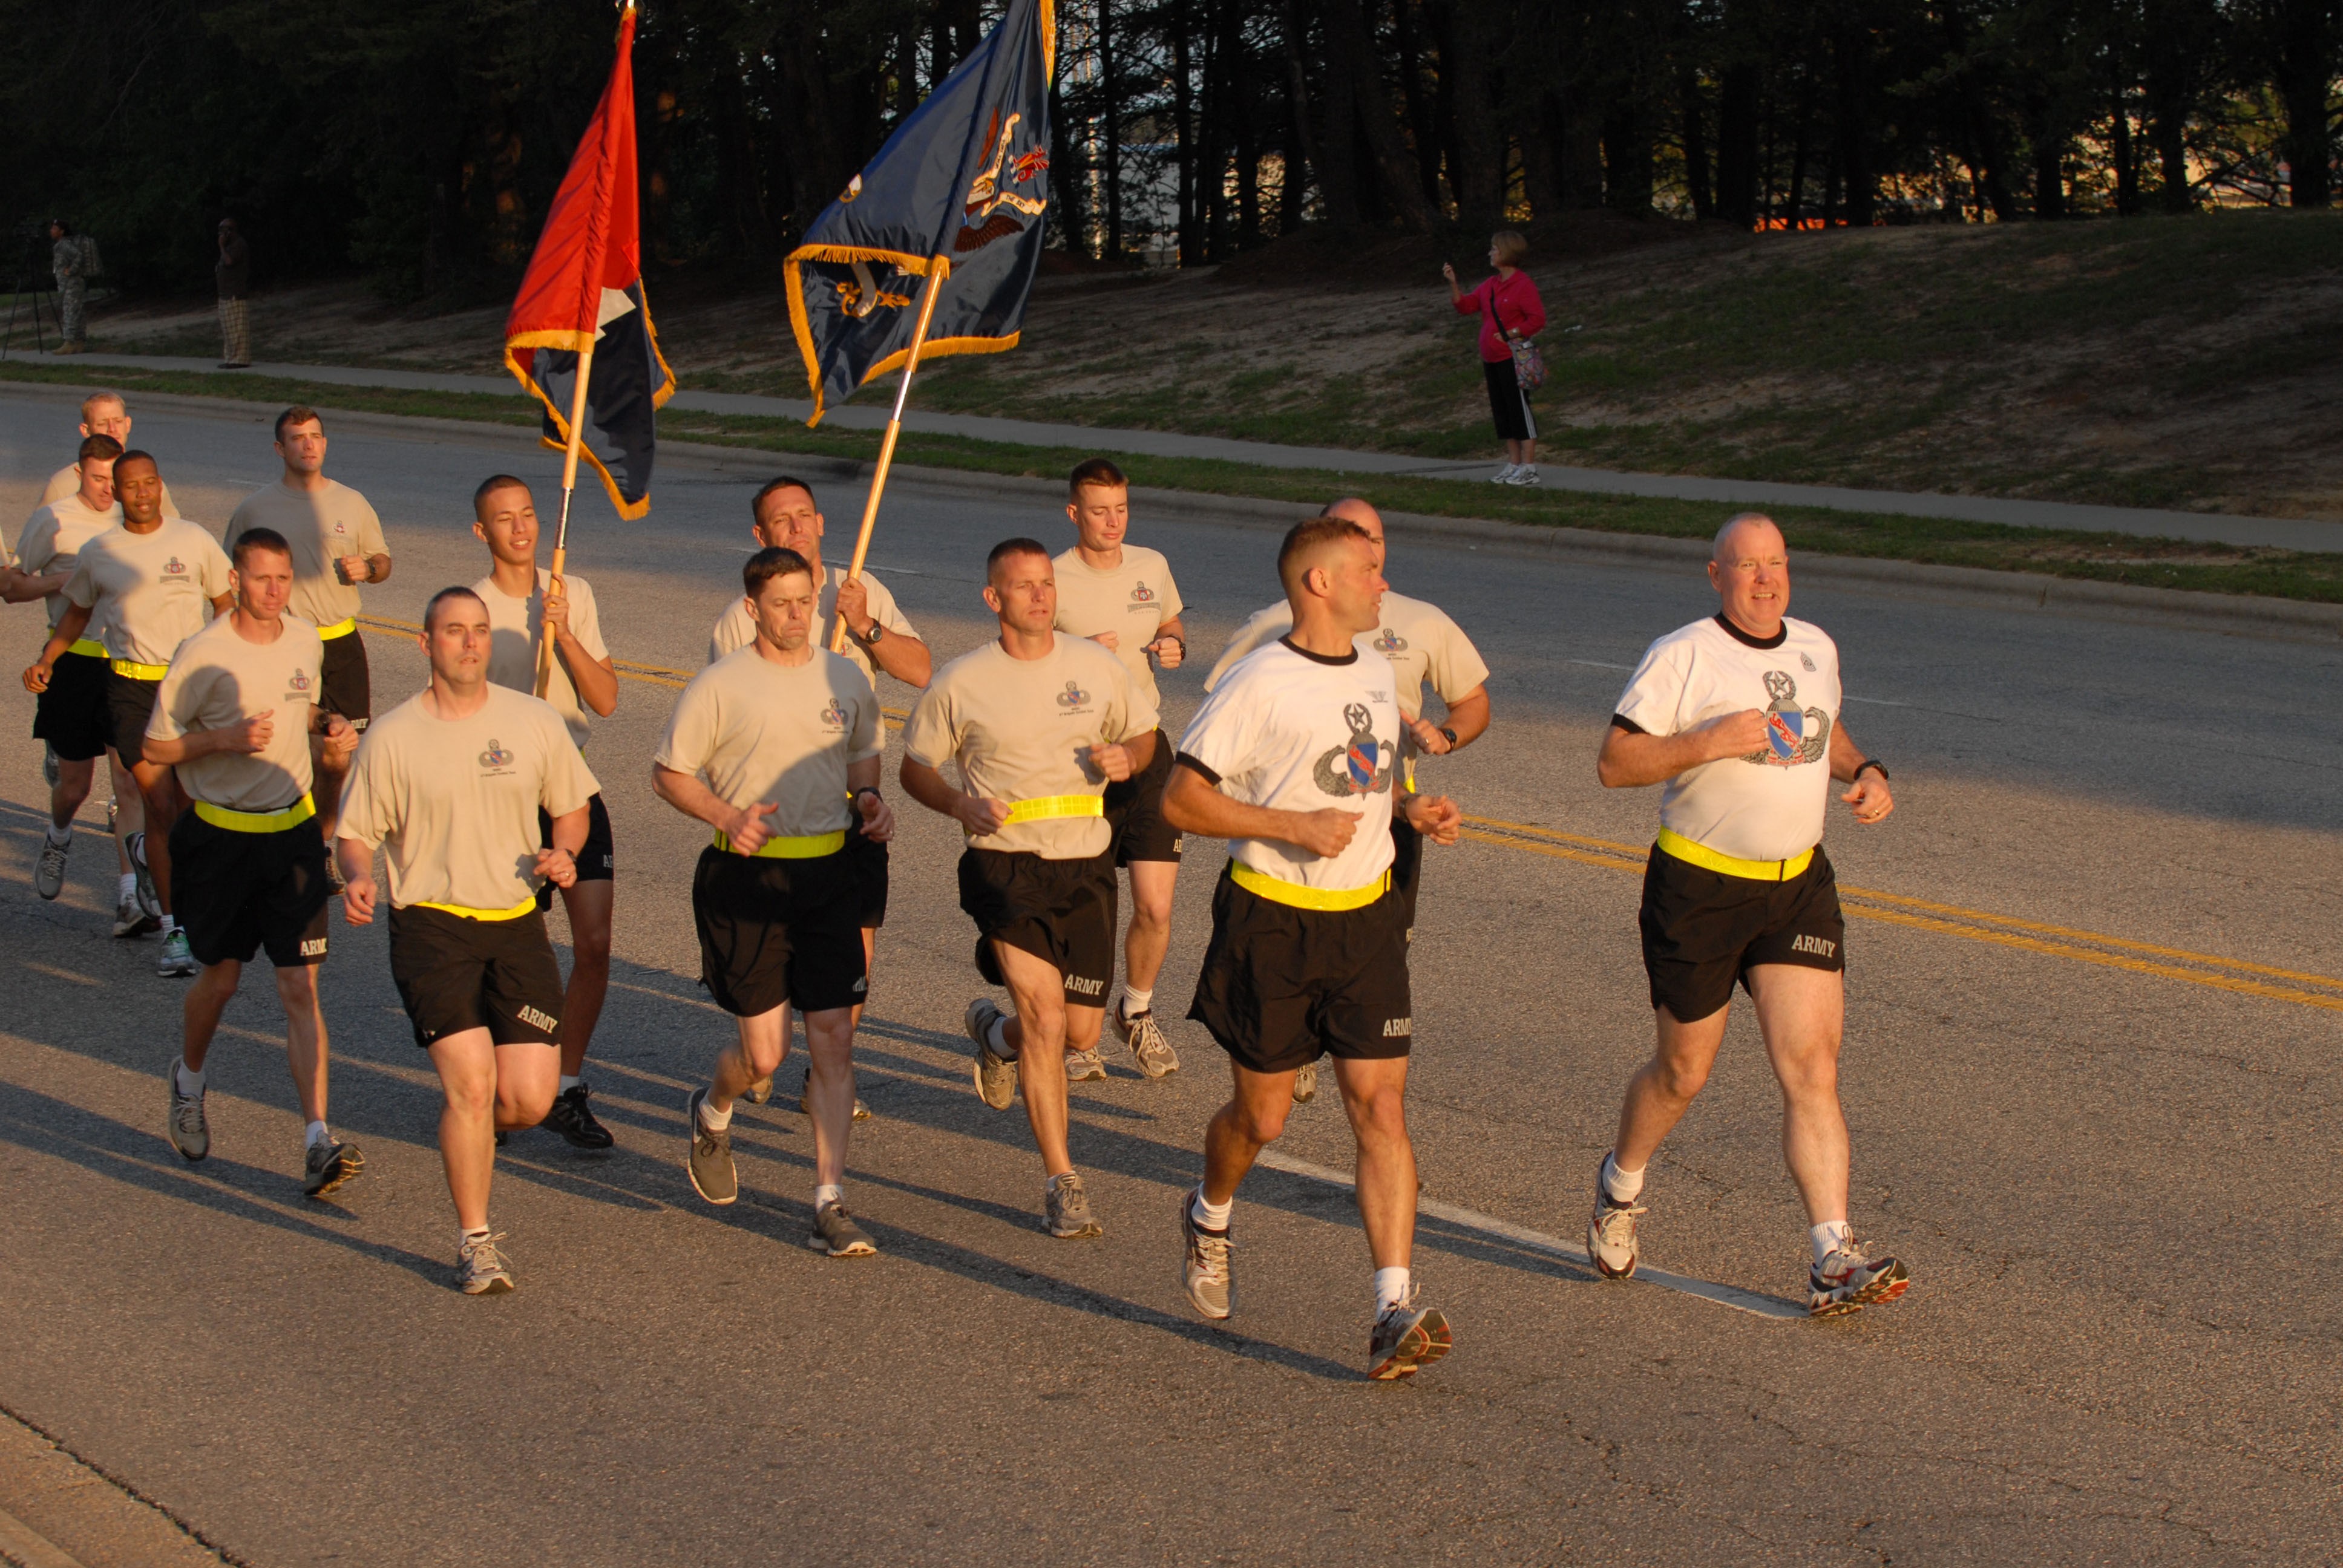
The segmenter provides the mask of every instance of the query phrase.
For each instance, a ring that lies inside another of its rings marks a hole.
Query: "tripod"
[[[0,332],[0,359],[5,359],[13,341],[20,311],[29,305],[35,355],[46,355],[41,323],[43,286],[47,280],[48,260],[45,241],[41,233],[26,234],[25,246],[20,251],[20,266],[12,290],[10,308],[5,332]],[[61,316],[55,322],[62,335]],[[53,311],[61,309],[61,306],[52,307]]]

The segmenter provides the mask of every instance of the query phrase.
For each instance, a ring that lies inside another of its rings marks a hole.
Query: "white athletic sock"
[[[1121,1016],[1126,1019],[1135,1018],[1151,1010],[1152,988],[1143,990],[1133,988],[1127,983],[1123,987],[1120,1007]]]
[[[50,844],[63,847],[70,844],[73,835],[73,826],[69,823],[61,829],[52,822],[46,825],[47,840]]]
[[[1016,1060],[1016,1053],[1011,1050],[1006,1041],[1005,1031],[1009,1015],[997,1015],[986,1030],[987,1042],[996,1056],[1005,1060]]]
[[[840,1184],[818,1184],[814,1192],[814,1206],[817,1213],[824,1207],[831,1203],[843,1203],[843,1187]]]
[[[565,1094],[580,1084],[582,1081],[580,1075],[562,1074],[558,1077],[558,1092]]]
[[[1377,1315],[1403,1302],[1409,1292],[1411,1271],[1403,1267],[1377,1268],[1373,1273],[1373,1288]]]
[[[1214,1231],[1224,1231],[1229,1229],[1233,1205],[1233,1197],[1227,1202],[1216,1206],[1208,1201],[1201,1185],[1192,1193],[1191,1216],[1201,1228]]]
[[[1614,1151],[1606,1155],[1602,1168],[1601,1180],[1605,1192],[1614,1203],[1632,1203],[1643,1190],[1646,1172],[1641,1169],[1632,1171],[1624,1171],[1618,1164]]]
[[[322,1120],[314,1120],[307,1122],[306,1147],[314,1147],[328,1142],[330,1138],[327,1123]]]
[[[699,1105],[698,1114],[702,1126],[711,1131],[723,1131],[728,1130],[733,1112],[729,1109],[720,1112],[714,1108],[711,1101],[703,1099]]]
[[[178,923],[174,914],[166,913],[160,916],[160,929],[163,935],[166,936],[178,929]]]
[[[1810,1241],[1815,1266],[1820,1267],[1830,1251],[1852,1240],[1851,1223],[1845,1220],[1821,1223],[1810,1227]]]
[[[459,1251],[463,1243],[486,1241],[491,1234],[489,1227],[484,1225],[477,1229],[470,1230],[459,1228]]]
[[[180,1093],[191,1097],[201,1097],[206,1091],[206,1073],[193,1070],[186,1066],[183,1056],[175,1062],[175,1082]]]
[[[126,872],[119,876],[118,900],[134,899],[136,893],[136,879],[135,872]]]

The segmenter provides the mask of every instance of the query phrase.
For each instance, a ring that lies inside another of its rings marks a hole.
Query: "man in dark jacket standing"
[[[250,365],[247,296],[250,278],[249,247],[233,218],[223,218],[218,226],[218,259],[215,269],[224,348],[220,368],[246,368]]]

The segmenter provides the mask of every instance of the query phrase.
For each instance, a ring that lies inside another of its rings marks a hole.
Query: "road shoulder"
[[[0,1560],[18,1568],[216,1568],[235,1561],[208,1549],[175,1518],[85,1463],[34,1428],[0,1411]]]

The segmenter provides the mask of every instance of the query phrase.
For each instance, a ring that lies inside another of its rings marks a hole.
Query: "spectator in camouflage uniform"
[[[56,352],[63,354],[82,353],[85,348],[85,315],[88,269],[87,252],[82,236],[74,235],[65,219],[53,219],[48,231],[53,243],[52,266],[57,286],[62,341]]]
[[[249,247],[233,218],[223,218],[218,226],[218,259],[215,269],[223,339],[222,368],[248,368],[250,358],[247,295],[250,278]]]

